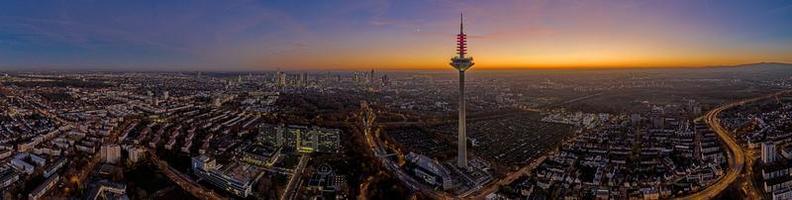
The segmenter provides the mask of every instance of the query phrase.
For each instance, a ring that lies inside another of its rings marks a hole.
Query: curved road
[[[729,169],[724,177],[720,178],[716,183],[703,190],[679,199],[710,199],[714,198],[734,182],[741,173],[743,169],[745,161],[745,157],[744,152],[731,133],[724,128],[720,123],[718,116],[722,111],[747,102],[746,100],[719,107],[707,113],[705,119],[708,124],[715,133],[721,138],[728,148],[727,154],[729,166]]]
[[[791,91],[783,91],[764,96],[743,100],[725,105],[712,110],[705,115],[705,121],[716,134],[721,138],[728,149],[727,153],[729,168],[725,176],[721,177],[716,183],[711,185],[705,189],[693,194],[678,199],[713,199],[734,182],[742,173],[745,166],[746,155],[744,150],[742,148],[736,141],[733,134],[722,126],[718,117],[721,112],[728,109],[748,103],[767,98],[776,96]]]

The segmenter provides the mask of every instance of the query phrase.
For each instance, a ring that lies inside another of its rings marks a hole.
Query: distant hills
[[[753,67],[792,67],[792,63],[772,62],[761,62],[757,63],[751,63],[735,65],[715,66],[709,66],[717,68],[720,67],[730,68]]]

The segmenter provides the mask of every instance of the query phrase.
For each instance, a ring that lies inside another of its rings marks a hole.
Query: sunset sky
[[[61,1],[0,1],[0,69],[102,69],[125,70],[292,70],[321,69],[449,69],[449,59],[454,53],[454,42],[460,12],[465,12],[470,54],[474,57],[477,69],[498,68],[705,66],[763,62],[792,62],[792,0],[555,0],[537,1],[529,0],[459,1],[437,0],[372,0],[350,1],[316,0],[254,1],[166,1],[158,0],[106,1],[65,0]]]

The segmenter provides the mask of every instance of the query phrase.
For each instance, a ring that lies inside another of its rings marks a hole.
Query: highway
[[[745,157],[743,149],[737,143],[733,135],[722,126],[718,117],[721,111],[746,103],[747,101],[741,101],[722,106],[712,110],[706,114],[705,119],[706,122],[710,127],[721,139],[728,148],[727,155],[729,168],[725,175],[716,182],[705,189],[693,194],[678,199],[713,199],[734,182],[741,173],[743,169],[745,161]]]
[[[677,199],[712,199],[716,197],[734,182],[737,178],[742,176],[743,170],[746,166],[746,155],[745,151],[737,142],[732,133],[722,126],[718,117],[722,111],[752,102],[767,98],[773,97],[790,91],[783,91],[780,92],[760,97],[742,100],[721,106],[712,110],[706,114],[704,119],[710,127],[722,140],[728,149],[727,154],[729,169],[724,176],[720,178],[717,182],[709,186],[705,189],[693,194],[679,198]],[[753,186],[750,190],[755,190]],[[750,194],[756,191],[750,192],[748,193]]]

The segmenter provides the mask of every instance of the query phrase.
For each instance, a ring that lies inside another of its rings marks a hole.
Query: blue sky
[[[318,0],[314,1],[155,1],[149,0],[127,1],[111,1],[66,0],[60,1],[0,1],[0,69],[230,70],[308,69],[389,68],[443,68],[453,53],[453,41],[459,12],[465,12],[468,17],[471,53],[483,67],[633,66],[712,65],[767,61],[792,62],[792,0],[741,1],[729,0],[584,1],[580,0],[538,1],[468,1],[422,0],[392,1],[385,0],[355,1]]]

